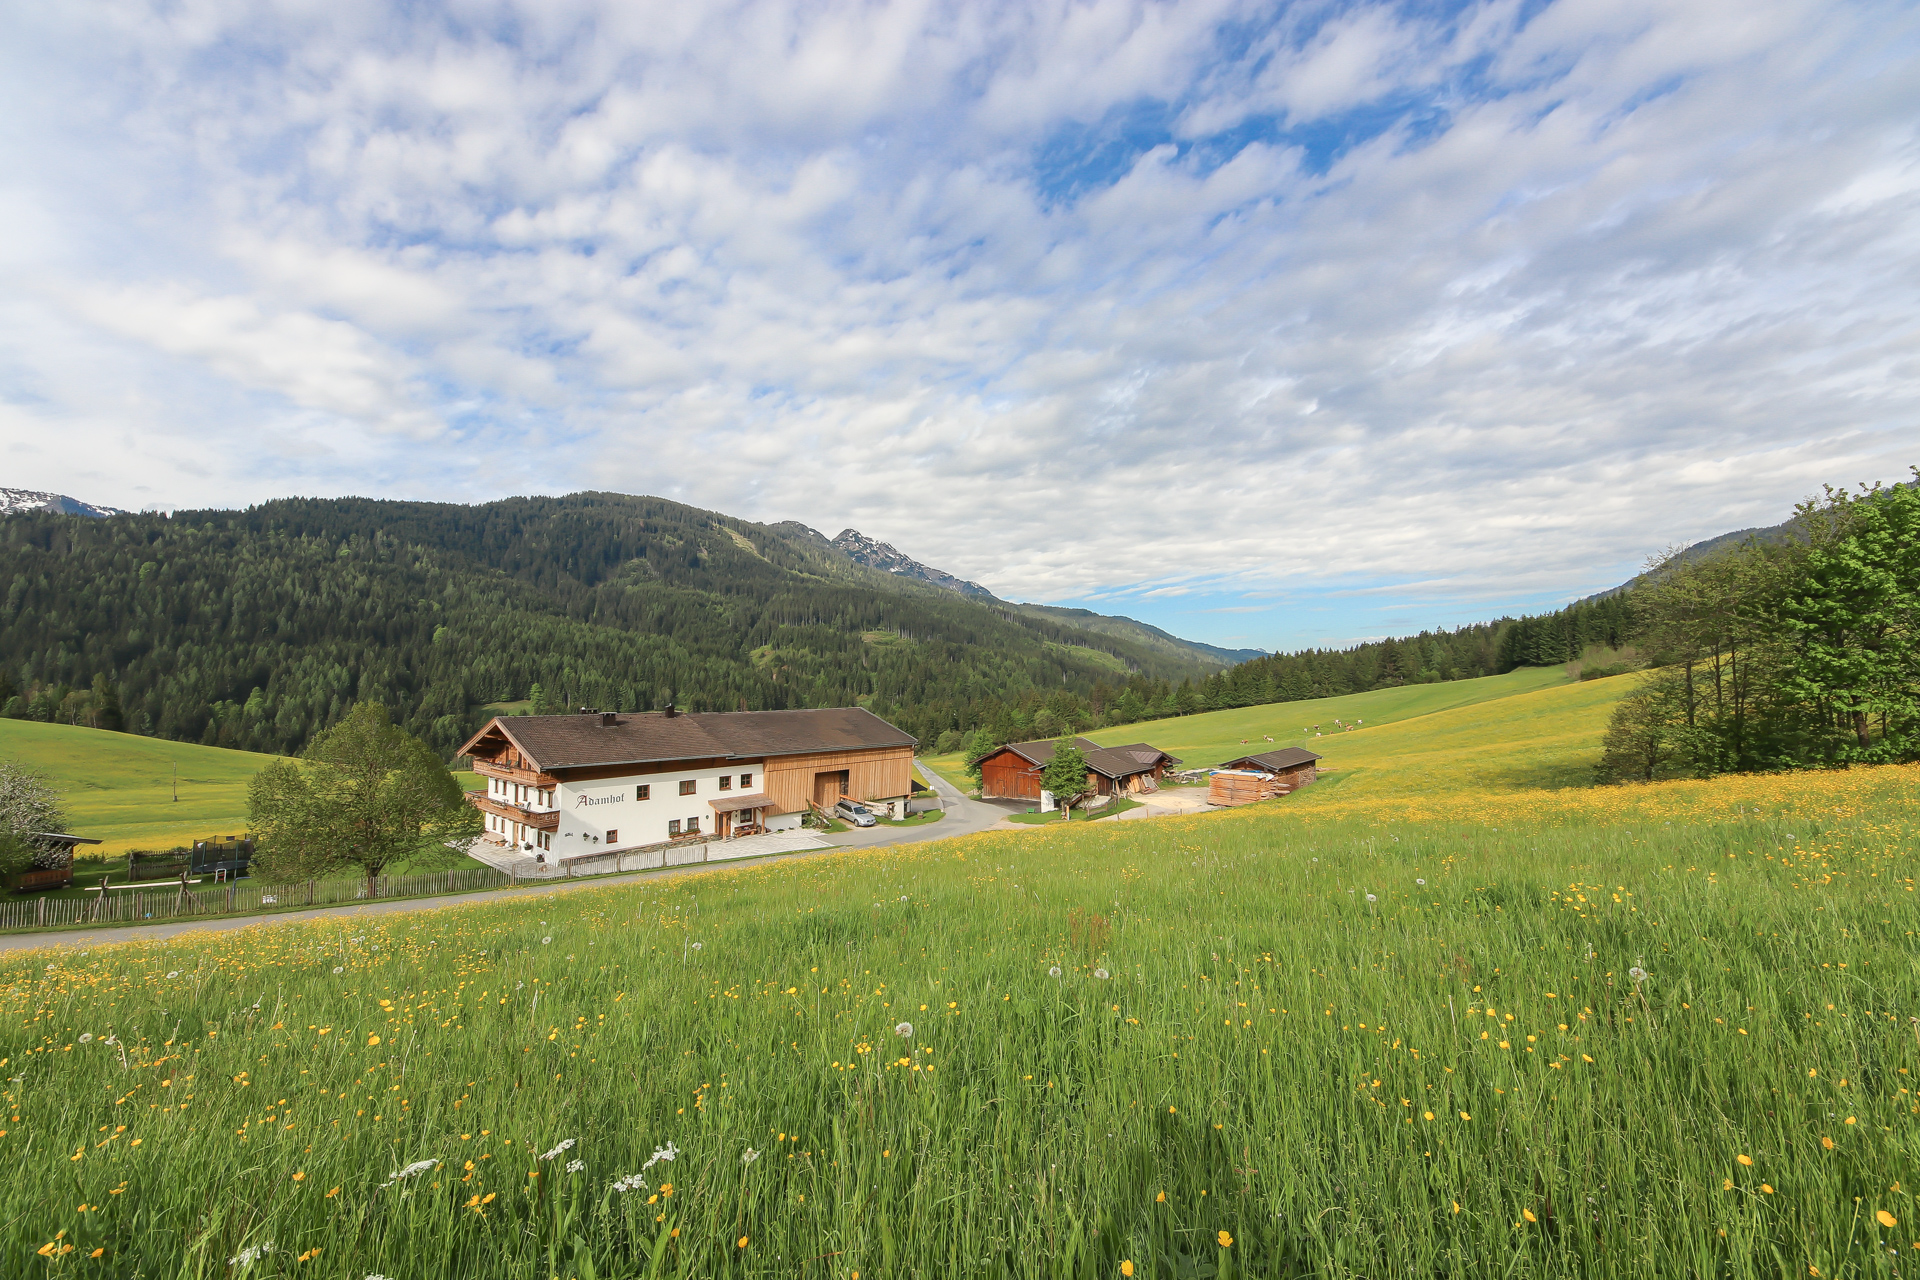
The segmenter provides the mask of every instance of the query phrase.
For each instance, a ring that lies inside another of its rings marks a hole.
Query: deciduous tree
[[[383,705],[367,702],[356,705],[338,725],[318,735],[299,760],[278,760],[256,774],[249,791],[250,824],[259,846],[259,860],[269,875],[308,879],[350,865],[368,877],[370,893],[375,879],[393,864],[450,857],[447,841],[479,836],[483,828],[479,813],[464,799],[461,789],[428,745],[391,723]]]
[[[1050,793],[1061,811],[1063,820],[1068,820],[1071,805],[1086,793],[1088,767],[1084,756],[1070,734],[1060,738],[1055,744],[1053,753],[1042,771],[1041,788]]]

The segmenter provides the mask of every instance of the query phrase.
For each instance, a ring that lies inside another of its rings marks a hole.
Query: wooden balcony
[[[475,757],[473,761],[473,771],[482,776],[539,788],[553,788],[558,786],[560,780],[551,774],[530,769],[514,767]]]
[[[466,798],[482,811],[535,829],[549,831],[557,830],[559,815],[558,809],[541,809],[525,808],[483,793],[469,792]]]

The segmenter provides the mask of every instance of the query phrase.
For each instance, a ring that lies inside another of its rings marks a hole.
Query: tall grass
[[[14,958],[0,975],[7,1179],[0,1186],[0,1271],[18,1275],[395,1277],[873,1276],[1158,1276],[1892,1275],[1918,1258],[1914,880],[1915,768],[1745,782],[1564,795],[1550,811],[1421,797],[1396,809],[1265,806],[1219,817],[1006,833],[512,903]]]

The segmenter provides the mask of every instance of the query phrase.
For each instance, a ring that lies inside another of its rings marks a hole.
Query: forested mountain
[[[1820,542],[1767,541],[1750,553],[1684,554],[1637,587],[1535,617],[1510,618],[1331,650],[1266,655],[1226,668],[1188,643],[1124,619],[982,599],[855,562],[816,531],[794,523],[764,526],[654,498],[591,493],[469,506],[360,500],[283,500],[248,509],[86,518],[33,510],[0,519],[0,712],[264,751],[294,751],[361,699],[385,702],[395,719],[448,754],[500,703],[508,710],[783,707],[864,704],[942,751],[1223,708],[1314,698],[1585,660],[1587,673],[1704,662],[1718,708],[1722,673],[1785,672],[1813,687],[1792,653],[1819,651],[1780,570],[1752,571],[1710,602],[1660,584],[1709,582],[1694,566],[1819,564]],[[1649,731],[1677,760],[1646,768],[1746,767],[1786,742],[1812,760],[1840,725],[1857,753],[1903,750],[1915,732],[1895,693],[1861,711],[1846,696],[1772,697],[1770,729],[1749,731],[1749,694],[1740,684],[1722,737],[1686,675],[1679,733],[1648,711]],[[1882,629],[1905,644],[1920,627],[1906,605]],[[1847,521],[1828,513],[1815,523],[1835,546]],[[1896,489],[1884,510],[1909,512],[1915,492]]]
[[[1094,698],[1129,679],[1175,681],[1204,672],[1203,666],[878,571],[775,529],[653,498],[583,494],[466,506],[348,499],[275,501],[243,511],[196,511],[83,519],[29,511],[0,521],[0,700],[9,714],[85,721],[163,736],[266,751],[293,751],[360,699],[385,701],[397,720],[449,753],[483,717],[483,704],[525,701],[542,710],[571,707],[729,709],[862,703],[923,737],[970,721],[978,705],[1065,690]]]
[[[1100,634],[1112,635],[1173,657],[1194,658],[1220,666],[1227,666],[1266,656],[1266,651],[1257,649],[1228,649],[1183,639],[1152,625],[1124,616],[1102,615],[1089,610],[1032,603],[1019,603],[1015,607],[1024,613]]]

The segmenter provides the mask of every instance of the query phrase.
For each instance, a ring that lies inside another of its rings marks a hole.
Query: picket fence
[[[269,910],[446,893],[462,893],[508,886],[514,879],[507,873],[489,867],[378,877],[371,886],[363,879],[296,882],[289,884],[258,884],[245,879],[210,888],[190,888],[184,897],[177,884],[137,890],[108,890],[103,903],[98,892],[85,899],[36,897],[0,902],[0,930],[44,928],[112,922],[153,921],[252,913]]]

